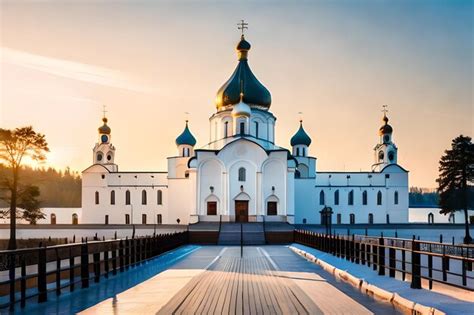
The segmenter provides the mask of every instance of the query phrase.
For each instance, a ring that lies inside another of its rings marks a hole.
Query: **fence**
[[[382,276],[388,272],[389,277],[395,277],[397,272],[404,282],[409,274],[411,278],[411,288],[420,289],[422,279],[427,280],[430,291],[434,282],[474,291],[474,275],[473,271],[474,259],[474,247],[466,245],[452,245],[433,242],[421,241],[414,239],[405,239],[395,238],[375,237],[356,235],[331,235],[304,230],[295,230],[294,234],[295,242],[315,248],[358,264],[366,265],[376,271]]]
[[[149,259],[180,246],[188,243],[188,232],[178,232],[178,233],[158,235],[147,237],[95,241],[52,246],[13,250],[0,251],[0,272],[7,280],[0,281],[0,299],[7,302],[0,303],[0,308],[7,308],[14,309],[15,304],[19,302],[21,307],[25,306],[27,300],[36,297],[39,303],[47,301],[48,295],[52,292],[59,296],[62,290],[67,288],[73,292],[78,285],[82,288],[89,288],[89,281],[100,282],[102,278],[108,279],[110,273],[114,275],[118,272],[123,272],[132,266],[137,265]]]

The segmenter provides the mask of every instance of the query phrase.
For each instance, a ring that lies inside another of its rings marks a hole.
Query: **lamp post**
[[[322,219],[322,224],[324,224],[326,230],[326,234],[330,235],[333,233],[331,232],[332,226],[332,216],[333,212],[331,207],[324,206],[324,207],[320,212]]]

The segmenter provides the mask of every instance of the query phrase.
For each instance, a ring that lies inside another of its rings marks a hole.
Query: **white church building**
[[[187,121],[183,132],[176,138],[177,156],[168,157],[168,168],[166,172],[145,172],[119,171],[118,165],[114,163],[116,150],[112,143],[112,133],[106,117],[98,131],[98,141],[93,150],[93,164],[82,172],[82,204],[81,223],[122,224],[190,224],[205,221],[245,222],[280,221],[295,224],[320,224],[322,219],[321,210],[332,208],[332,223],[408,223],[408,172],[397,164],[397,148],[392,139],[393,130],[385,113],[379,132],[379,141],[374,150],[375,163],[369,172],[317,172],[317,158],[310,153],[311,139],[305,131],[301,122],[298,130],[291,140],[291,151],[276,144],[275,133],[276,118],[270,110],[271,94],[255,77],[248,64],[248,55],[251,47],[243,35],[237,46],[238,64],[233,74],[216,93],[216,112],[209,118],[210,142],[201,148],[195,148],[196,140],[190,130]]]

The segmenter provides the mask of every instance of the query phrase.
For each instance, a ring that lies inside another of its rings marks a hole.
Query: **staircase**
[[[264,228],[262,223],[222,223],[219,235],[218,242],[219,245],[240,245],[242,240],[244,245],[263,245],[266,243],[265,238]],[[241,236],[241,231],[244,233]]]

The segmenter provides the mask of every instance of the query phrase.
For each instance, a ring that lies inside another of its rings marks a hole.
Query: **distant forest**
[[[430,189],[415,187],[410,187],[409,198],[409,207],[438,207],[439,197],[438,192],[434,189]]]
[[[23,167],[20,173],[20,185],[34,185],[39,187],[40,195],[41,207],[81,207],[81,178],[78,172],[72,172],[68,167],[63,171],[59,171],[52,168],[38,168],[34,169],[30,167]],[[0,164],[0,179],[7,178],[11,178],[11,172],[4,165]],[[0,200],[0,207],[6,207],[8,206],[7,202]],[[0,185],[3,184],[3,180],[0,180]]]

